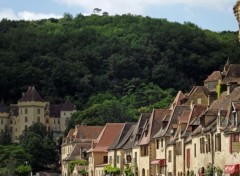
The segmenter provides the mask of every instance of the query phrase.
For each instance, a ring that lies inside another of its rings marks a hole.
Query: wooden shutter
[[[187,168],[190,168],[190,149],[187,149],[187,153],[186,151],[187,154],[186,158],[186,162]]]

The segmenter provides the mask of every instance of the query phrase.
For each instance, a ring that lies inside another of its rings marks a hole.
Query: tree
[[[32,160],[31,165],[34,171],[37,171],[50,168],[51,163],[52,164],[56,164],[56,163],[59,159],[58,157],[56,144],[54,142],[50,137],[49,132],[46,131],[46,128],[43,124],[39,123],[34,123],[33,125],[23,131],[23,133],[20,137],[20,144],[31,154],[33,159]]]
[[[15,169],[15,173],[19,176],[28,176],[32,170],[31,166],[27,165],[20,165]]]

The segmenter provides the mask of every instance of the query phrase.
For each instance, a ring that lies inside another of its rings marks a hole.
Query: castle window
[[[3,119],[1,119],[1,124],[3,124]]]
[[[25,116],[25,122],[28,122],[28,118],[29,117]]]
[[[47,117],[46,121],[47,125],[49,123],[49,119]]]
[[[37,114],[40,114],[40,109],[37,109]]]
[[[28,110],[29,109],[25,108],[25,114],[28,114]]]
[[[58,119],[58,124],[60,124],[60,119]]]

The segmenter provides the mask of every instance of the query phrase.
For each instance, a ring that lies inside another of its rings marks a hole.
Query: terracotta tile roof
[[[99,136],[97,140],[98,142],[93,150],[93,152],[107,152],[108,147],[111,145],[120,134],[121,131],[124,125],[124,123],[107,123]]]
[[[77,129],[76,139],[97,139],[99,135],[102,131],[104,127],[102,126],[78,126]]]
[[[188,123],[189,121],[189,119],[191,111],[185,110],[182,115],[183,116],[179,116],[178,119],[179,123]]]
[[[137,145],[143,132],[143,129],[144,125],[149,118],[150,118],[151,114],[152,113],[142,113],[140,116],[140,117],[137,123],[134,128],[132,133],[129,139],[125,145],[124,145],[123,149],[130,149],[136,145]]]
[[[209,77],[205,80],[203,81],[206,82],[210,82],[217,81],[222,79],[221,72],[219,71],[215,71],[213,72],[212,73],[212,74],[208,76]]]
[[[27,91],[24,93],[23,94],[22,98],[19,100],[20,102],[25,101],[38,101],[42,102],[43,100],[39,93],[38,92],[35,88],[34,85],[33,87],[29,87]]]
[[[155,135],[160,129],[162,125],[162,121],[165,116],[171,112],[171,110],[167,109],[154,109],[149,119],[146,123],[144,127],[144,133],[142,133],[141,139],[138,144],[139,145],[145,145],[149,144],[150,141],[154,139],[153,138]]]
[[[112,150],[122,148],[125,143],[126,143],[128,139],[131,135],[133,131],[133,128],[131,127],[135,127],[135,123],[125,123],[123,128],[118,138],[116,138],[116,139],[112,145],[110,146],[109,146],[108,150]]]

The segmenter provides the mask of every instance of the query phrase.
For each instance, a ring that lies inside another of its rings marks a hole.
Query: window
[[[25,108],[25,114],[28,114],[28,110],[29,109]]]
[[[109,163],[112,163],[112,156],[109,156]]]
[[[163,148],[163,138],[161,138],[161,148]]]
[[[200,153],[205,153],[205,148],[204,137],[202,137],[198,140],[200,140]]]
[[[176,143],[176,155],[182,155],[182,142],[180,141]]]
[[[206,153],[211,152],[211,146],[210,135],[207,135],[205,141],[206,139]]]
[[[221,133],[219,133],[215,135],[215,151],[221,151]]]
[[[37,114],[40,114],[40,109],[37,109]]]
[[[170,149],[168,152],[168,162],[172,162],[172,151]]]
[[[116,163],[119,163],[120,159],[120,156],[118,154],[116,158]]]
[[[1,124],[3,124],[3,119],[1,119]]]
[[[156,148],[159,149],[159,140],[157,138],[156,143]]]
[[[58,124],[60,124],[60,119],[58,119]]]
[[[127,163],[130,163],[131,161],[131,155],[127,155],[126,157]]]
[[[40,117],[38,115],[37,120],[37,122],[40,123]]]
[[[25,116],[25,122],[28,122],[28,118],[29,117]]]
[[[46,119],[46,124],[50,123],[49,122],[49,119],[47,117]]]
[[[55,117],[54,120],[54,125],[56,122],[55,121]]]
[[[103,156],[103,163],[108,163],[108,156]]]
[[[148,146],[141,146],[141,156],[148,156]]]
[[[230,148],[230,153],[235,152],[240,152],[239,144],[240,146],[239,139],[239,134],[231,134],[230,137],[230,145],[229,150]]]

